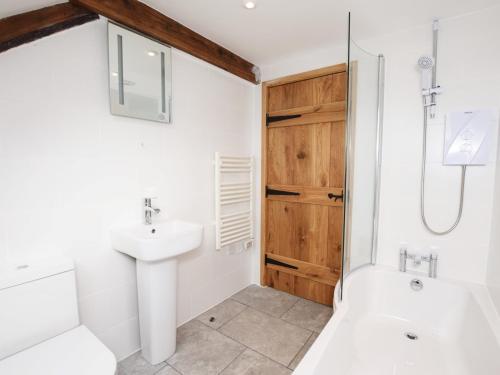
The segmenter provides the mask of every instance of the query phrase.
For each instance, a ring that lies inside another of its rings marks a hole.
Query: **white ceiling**
[[[265,65],[283,57],[330,44],[342,43],[345,39],[347,11],[351,10],[353,21],[353,35],[358,40],[431,22],[434,17],[444,18],[451,17],[500,4],[500,0],[255,0],[258,7],[250,12],[243,7],[243,0],[141,0],[145,3],[212,40],[222,45],[257,65]],[[48,0],[0,0],[0,18],[20,12],[60,2]]]
[[[0,19],[13,15],[29,11],[51,5],[53,5],[58,3],[67,2],[63,0],[0,0]]]

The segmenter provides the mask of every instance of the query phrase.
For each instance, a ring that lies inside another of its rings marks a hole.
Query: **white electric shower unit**
[[[490,139],[489,135],[492,131],[495,118],[494,112],[486,110],[474,111],[464,111],[452,112],[446,116],[445,139],[443,165],[456,166],[461,166],[461,185],[458,212],[454,223],[447,229],[439,231],[430,227],[425,214],[425,186],[427,151],[427,141],[428,119],[434,119],[436,115],[436,96],[442,93],[441,87],[436,83],[438,41],[439,21],[435,20],[433,24],[433,56],[423,56],[418,59],[418,66],[421,72],[421,79],[423,103],[423,133],[421,179],[421,219],[426,229],[434,235],[444,235],[453,231],[458,225],[462,217],[465,191],[465,183],[467,166],[474,165],[482,165],[486,164],[490,146]]]

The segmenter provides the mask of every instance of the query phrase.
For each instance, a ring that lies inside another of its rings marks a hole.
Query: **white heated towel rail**
[[[216,220],[216,249],[220,250],[226,246],[247,240],[253,240],[254,235],[253,214],[253,194],[254,188],[253,183],[254,162],[252,157],[223,156],[216,152],[215,157],[215,206]]]

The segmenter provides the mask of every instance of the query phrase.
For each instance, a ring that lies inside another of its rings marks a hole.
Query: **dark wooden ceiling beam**
[[[1,19],[0,20],[0,53],[17,46],[24,44],[69,28],[89,22],[98,19],[98,15],[88,10],[69,3],[63,3]]]
[[[69,0],[74,4],[85,8],[91,11],[102,15],[112,20],[166,44],[190,54],[253,83],[257,83],[256,72],[254,65],[223,47],[213,42],[163,14],[137,0]]]

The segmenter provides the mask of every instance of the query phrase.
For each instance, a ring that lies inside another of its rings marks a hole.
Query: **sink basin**
[[[201,245],[203,230],[202,225],[176,220],[170,220],[149,225],[139,224],[120,227],[111,230],[111,239],[113,247],[118,251],[136,258],[136,274],[137,280],[141,347],[143,357],[153,365],[164,361],[174,354],[176,346],[177,256],[193,250]]]
[[[176,220],[170,220],[150,225],[139,224],[121,227],[112,230],[111,235],[113,246],[116,250],[122,252],[142,261],[151,262],[172,258],[192,250],[200,246],[202,238],[203,230],[202,225]]]

